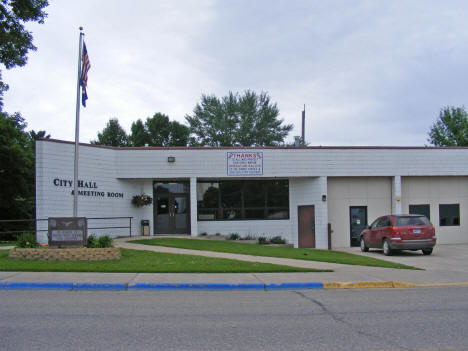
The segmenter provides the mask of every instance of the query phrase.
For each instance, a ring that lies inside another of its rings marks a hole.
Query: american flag
[[[90,63],[85,43],[83,42],[82,63],[81,75],[80,84],[82,87],[82,104],[85,108],[86,106],[86,100],[88,99],[86,89],[87,88],[88,72],[91,66]]]

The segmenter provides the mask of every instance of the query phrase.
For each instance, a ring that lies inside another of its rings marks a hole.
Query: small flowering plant
[[[144,206],[149,205],[152,203],[152,199],[149,195],[142,193],[143,194],[136,195],[132,197],[131,203],[137,207],[141,207]]]

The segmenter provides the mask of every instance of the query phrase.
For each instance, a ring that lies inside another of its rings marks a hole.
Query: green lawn
[[[224,252],[250,255],[275,257],[317,261],[353,265],[372,266],[389,268],[408,269],[420,269],[415,267],[390,262],[370,257],[352,254],[344,252],[312,249],[299,249],[287,247],[275,246],[269,246],[254,244],[238,243],[229,241],[190,239],[176,238],[157,238],[153,239],[129,241],[133,243],[161,246],[183,248],[187,249],[211,251]]]
[[[327,270],[306,269],[286,266],[263,263],[247,262],[235,260],[216,258],[209,258],[200,256],[159,253],[138,250],[120,249],[122,257],[120,260],[92,261],[31,261],[8,258],[9,250],[0,250],[0,271],[23,271],[46,272],[113,272],[158,273],[246,273],[253,272],[257,273],[262,272],[323,272]]]
[[[0,246],[15,246],[16,244],[16,242],[0,242]]]

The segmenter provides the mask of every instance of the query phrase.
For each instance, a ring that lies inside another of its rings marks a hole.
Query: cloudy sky
[[[191,1],[157,0],[93,0],[65,1],[51,0],[45,25],[28,25],[38,50],[30,53],[26,67],[7,70],[2,67],[4,81],[11,86],[4,98],[6,112],[20,111],[32,130],[45,130],[57,139],[74,140],[79,26],[83,26],[91,65],[89,74],[87,107],[81,109],[80,141],[85,142],[95,139],[110,118],[115,117],[128,132],[133,121],[151,116],[157,111],[166,114],[171,118],[183,123],[203,94],[225,95],[229,92],[266,91],[279,108],[281,118],[295,126],[287,141],[300,134],[302,108],[306,107],[306,141],[312,145],[427,145],[427,132],[438,116],[440,108],[448,105],[461,106],[466,104],[468,75],[468,5],[467,1],[412,0],[370,1],[362,0],[195,0]]]

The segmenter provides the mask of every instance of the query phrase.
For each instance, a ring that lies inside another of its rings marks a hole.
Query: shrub
[[[108,248],[112,247],[112,240],[109,235],[105,235],[100,237],[99,236],[98,243],[98,247],[101,248]]]
[[[216,236],[220,236],[221,235],[218,231],[215,235]]]
[[[112,240],[109,235],[105,235],[98,238],[94,235],[96,234],[92,234],[88,236],[87,241],[86,247],[89,248],[107,248],[112,247]]]
[[[16,246],[22,248],[36,248],[40,246],[36,240],[35,234],[28,232],[24,233],[23,233],[17,237]]]
[[[270,243],[275,244],[285,244],[286,242],[287,241],[280,236],[276,236],[270,239]]]
[[[237,233],[231,233],[230,235],[229,233],[228,240],[238,240],[240,239],[240,235]]]
[[[265,239],[267,238],[262,236],[258,238],[258,244],[263,245],[268,243],[267,239]]]
[[[97,248],[98,242],[96,237],[95,234],[92,234],[88,236],[86,246],[88,248]]]
[[[204,237],[202,236],[207,236],[207,233],[205,232],[201,233],[198,235],[201,236]]]

